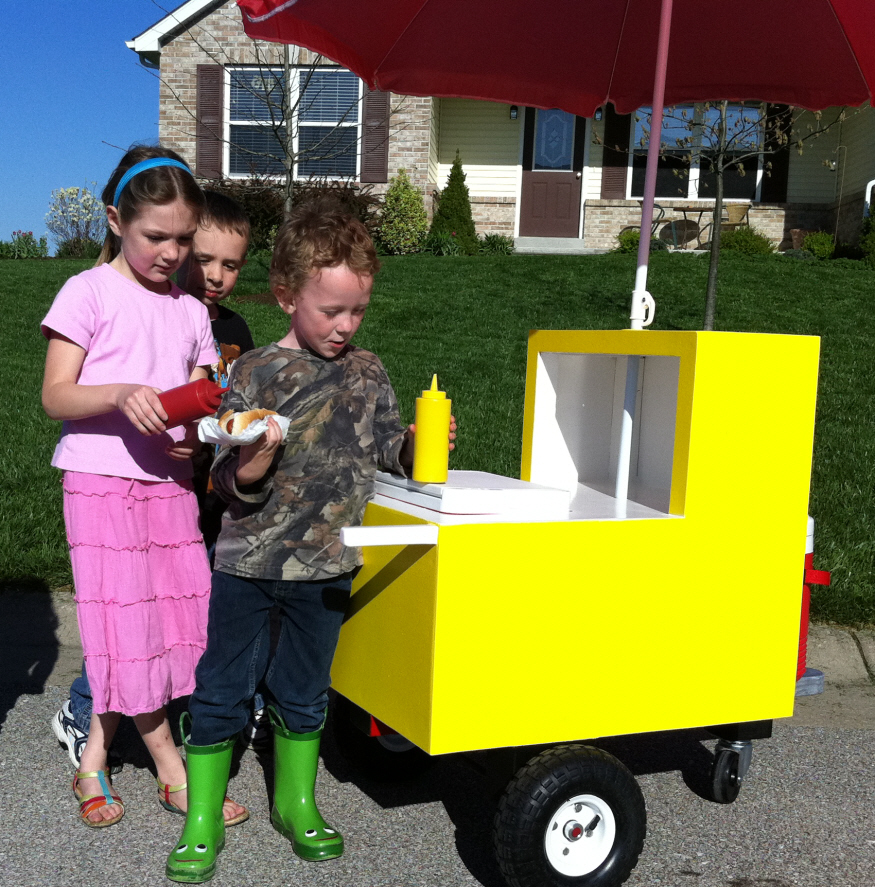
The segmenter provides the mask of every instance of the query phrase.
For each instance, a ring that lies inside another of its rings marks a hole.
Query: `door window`
[[[536,118],[533,169],[537,171],[571,171],[574,153],[575,115],[556,109],[549,110],[538,110]]]

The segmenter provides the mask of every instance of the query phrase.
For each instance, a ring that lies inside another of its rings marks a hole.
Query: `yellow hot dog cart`
[[[447,485],[426,485],[382,475],[362,528],[343,531],[346,544],[363,545],[364,557],[334,663],[333,687],[358,710],[372,716],[372,733],[396,734],[430,755],[498,748],[562,744],[614,735],[723,725],[723,761],[713,777],[718,800],[733,800],[750,759],[750,739],[768,735],[770,720],[793,712],[819,353],[818,338],[717,332],[623,331],[534,331],[529,337],[521,479],[452,471]],[[644,828],[634,826],[636,803],[608,799],[607,779],[591,787],[581,775],[535,816],[504,808],[505,834],[496,834],[501,869],[512,884],[580,883],[620,883],[635,864]],[[580,756],[587,773],[604,762],[553,749],[536,773],[574,770]],[[525,880],[532,859],[541,862],[541,880]],[[523,792],[541,777],[528,771]],[[621,847],[626,832],[638,849]]]

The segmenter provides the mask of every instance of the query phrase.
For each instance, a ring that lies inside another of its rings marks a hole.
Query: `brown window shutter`
[[[197,175],[204,178],[215,179],[222,177],[223,144],[222,134],[223,120],[223,87],[224,73],[222,65],[208,64],[199,64],[197,68],[197,89],[196,160],[195,171]]]
[[[765,147],[766,153],[763,158],[764,165],[771,164],[771,168],[762,176],[760,202],[769,203],[786,203],[787,197],[790,151],[789,143],[780,146],[774,132],[775,123],[779,122],[782,129],[787,130],[792,122],[791,111],[788,105],[767,105]]]
[[[628,167],[631,126],[631,115],[618,115],[611,104],[606,104],[604,110],[604,142],[602,170],[601,199],[625,199]]]
[[[365,183],[384,183],[388,181],[388,162],[390,97],[389,93],[370,89],[367,84],[364,84],[362,145],[360,182]]]

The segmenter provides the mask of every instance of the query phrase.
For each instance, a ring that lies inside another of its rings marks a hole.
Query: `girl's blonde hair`
[[[135,175],[122,190],[117,208],[120,220],[126,224],[131,222],[145,205],[165,205],[179,199],[183,201],[199,219],[204,209],[204,197],[191,172],[172,166],[163,166],[145,170]],[[111,176],[100,197],[105,206],[113,205],[118,184],[126,172],[137,163],[154,158],[167,158],[186,163],[175,151],[159,146],[138,145],[127,152]],[[105,241],[95,266],[110,262],[118,255],[121,249],[121,239],[107,226]]]

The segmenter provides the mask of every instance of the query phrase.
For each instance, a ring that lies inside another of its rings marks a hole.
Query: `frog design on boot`
[[[322,729],[309,733],[299,734],[289,730],[276,710],[269,706],[268,711],[274,734],[275,785],[271,821],[275,829],[292,842],[293,852],[301,858],[310,861],[321,861],[341,857],[344,848],[343,837],[327,824],[317,809],[314,794]]]
[[[165,873],[169,880],[187,883],[200,883],[210,880],[215,872],[217,858],[225,843],[225,825],[223,815],[223,805],[229,777],[235,737],[215,745],[203,746],[192,745],[189,740],[190,730],[186,730],[186,720],[190,721],[189,715],[185,712],[180,718],[180,730],[185,745],[188,786],[188,809],[182,836],[168,858]]]

